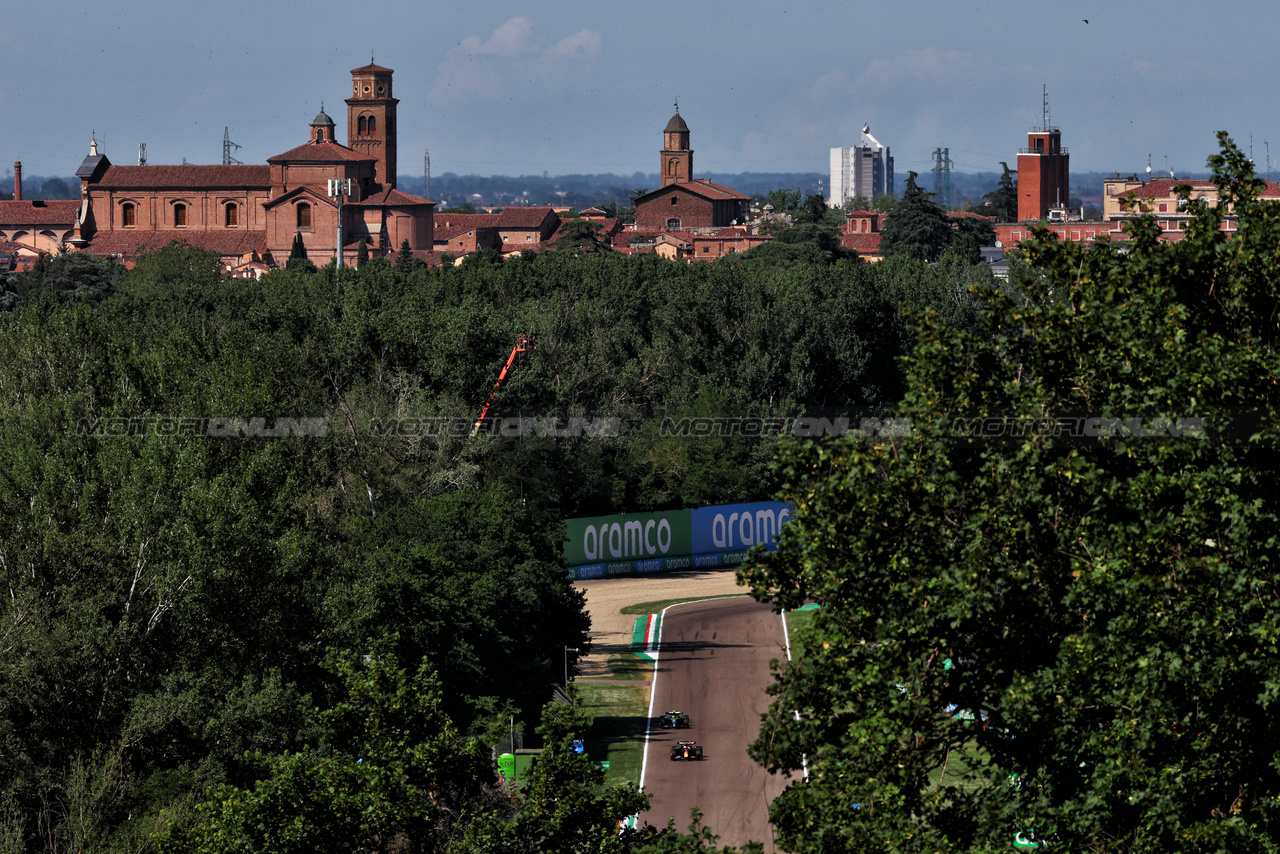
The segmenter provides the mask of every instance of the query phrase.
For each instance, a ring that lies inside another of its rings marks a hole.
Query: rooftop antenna
[[[1271,171],[1271,164],[1269,154],[1269,142],[1264,139],[1264,144],[1266,151],[1266,160],[1267,178],[1269,182],[1272,178]]]
[[[1165,162],[1165,168],[1168,173],[1170,178],[1174,178],[1174,174],[1173,170],[1170,170],[1168,164],[1168,156],[1166,155],[1164,156]]]
[[[1149,178],[1152,171],[1151,162],[1151,155],[1149,152],[1148,159],[1148,163],[1145,172]]]
[[[1042,84],[1042,119],[1043,123],[1042,127],[1046,132],[1050,127],[1050,111],[1047,93],[1047,84]]]
[[[238,150],[241,146],[231,141],[229,135],[229,128],[224,126],[222,165],[243,165],[241,161],[232,156],[232,147]]]
[[[424,198],[430,198],[431,177],[431,173],[429,149],[424,149],[424,171],[423,192]]]
[[[142,141],[139,145],[138,165],[143,166],[147,165],[146,143]]]

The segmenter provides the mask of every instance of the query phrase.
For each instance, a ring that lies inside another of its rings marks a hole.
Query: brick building
[[[635,198],[636,227],[673,231],[706,230],[746,224],[750,217],[750,197],[707,180],[693,178],[693,150],[689,147],[690,131],[677,109],[664,130],[664,147],[660,153],[660,171],[662,187]]]
[[[337,142],[335,122],[322,110],[310,124],[307,142],[260,165],[113,165],[94,140],[76,175],[81,181],[79,202],[33,204],[21,201],[20,166],[15,171],[15,202],[0,202],[0,237],[14,242],[26,254],[57,250],[62,244],[100,256],[115,255],[125,260],[176,240],[220,254],[228,271],[253,264],[282,265],[299,233],[311,258],[321,262],[335,255],[340,206],[329,194],[331,180],[351,188],[341,208],[344,261],[353,262],[361,239],[372,255],[392,255],[406,239],[413,250],[429,253],[433,248],[433,203],[395,188],[396,99],[392,98],[392,70],[372,64],[352,70],[353,97],[348,100],[347,145]]]
[[[1019,150],[1017,158],[1018,186],[1018,218],[1020,222],[1037,221],[1050,216],[1050,211],[1056,208],[1063,209],[1069,205],[1069,151],[1061,146],[1061,133],[1057,127],[1049,126],[1046,121],[1044,126],[1034,127],[1029,131],[1027,148]]]

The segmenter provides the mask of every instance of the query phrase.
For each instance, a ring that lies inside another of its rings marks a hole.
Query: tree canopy
[[[881,228],[882,235],[880,247],[881,254],[886,257],[903,254],[930,262],[937,260],[953,239],[952,225],[946,214],[932,199],[932,195],[918,186],[915,181],[917,173],[909,172],[903,196],[894,206]]]
[[[910,385],[897,414],[911,426],[899,436],[789,445],[779,459],[796,512],[778,551],[742,571],[758,595],[788,608],[810,599],[823,603],[801,657],[783,669],[754,755],[769,767],[808,772],[772,805],[780,848],[793,851],[1008,851],[1015,838],[1069,851],[1272,851],[1280,834],[1280,540],[1280,497],[1274,487],[1280,408],[1278,341],[1280,207],[1256,200],[1261,186],[1244,155],[1222,134],[1222,152],[1211,159],[1223,206],[1193,201],[1185,240],[1165,244],[1149,217],[1133,225],[1125,245],[1061,243],[1042,229],[1025,253],[1033,269],[1012,295],[986,290],[982,329],[959,328],[928,312],[915,314],[920,343],[907,361]],[[1228,204],[1239,218],[1235,237],[1225,237],[1220,223]]]

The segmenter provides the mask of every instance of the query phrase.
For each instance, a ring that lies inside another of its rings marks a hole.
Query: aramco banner
[[[749,549],[760,542],[773,551],[780,527],[791,515],[790,507],[780,502],[757,503],[715,506],[689,510],[613,515],[568,520],[568,535],[565,545],[565,559],[571,579],[586,579],[738,565],[743,561]]]

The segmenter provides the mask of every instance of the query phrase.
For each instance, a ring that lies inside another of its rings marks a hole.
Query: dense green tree
[[[980,214],[995,216],[999,222],[1016,222],[1018,206],[1016,172],[1009,169],[1006,162],[1001,162],[1002,171],[997,188],[986,194],[983,198],[983,204],[976,209]]]
[[[880,247],[881,254],[886,257],[902,254],[932,262],[936,260],[950,244],[953,236],[953,230],[949,219],[939,206],[932,201],[932,194],[925,191],[915,183],[916,172],[909,172],[903,196],[895,205],[881,227],[882,237]]]
[[[313,742],[300,751],[281,754],[256,753],[251,759],[259,778],[246,787],[224,785],[212,791],[189,828],[177,828],[159,838],[159,851],[175,854],[228,854],[232,852],[333,852],[445,852],[471,831],[471,822],[489,820],[505,796],[494,788],[494,772],[482,738],[462,735],[443,710],[443,691],[424,662],[414,675],[407,674],[384,649],[356,664],[354,653],[329,657],[343,679],[343,696],[329,709],[310,708],[307,715]]]
[[[549,247],[555,251],[586,252],[600,254],[611,252],[612,248],[601,233],[601,227],[598,223],[579,218],[564,221]]]
[[[413,251],[409,242],[406,238],[402,242],[399,248],[395,264],[397,270],[403,274],[407,274],[412,271],[414,263]]]
[[[771,204],[775,213],[788,213],[800,210],[803,196],[800,188],[790,189],[779,188],[770,192],[758,202],[761,209]]]
[[[288,260],[291,261],[306,260],[308,256],[305,243],[300,232],[296,232]]]
[[[910,427],[893,435],[790,447],[779,458],[797,514],[774,557],[764,556],[742,572],[757,594],[785,609],[811,598],[823,602],[801,657],[783,669],[754,756],[772,768],[806,772],[770,808],[781,848],[791,851],[1007,851],[1016,833],[1066,851],[1274,851],[1280,831],[1280,609],[1276,609],[1280,505],[1272,483],[1280,455],[1277,325],[1280,207],[1257,199],[1262,185],[1243,154],[1222,135],[1223,151],[1211,159],[1223,207],[1188,201],[1193,216],[1183,241],[1163,244],[1150,217],[1133,224],[1127,246],[1062,244],[1042,229],[1026,251],[1043,276],[1025,279],[1012,296],[986,290],[984,329],[963,330],[930,313],[916,315],[921,341],[908,362],[911,384],[897,413]],[[1220,228],[1224,205],[1233,204],[1240,230],[1229,239]]]
[[[363,267],[369,258],[367,242],[363,237],[358,243],[357,250],[356,264],[357,268]]]

